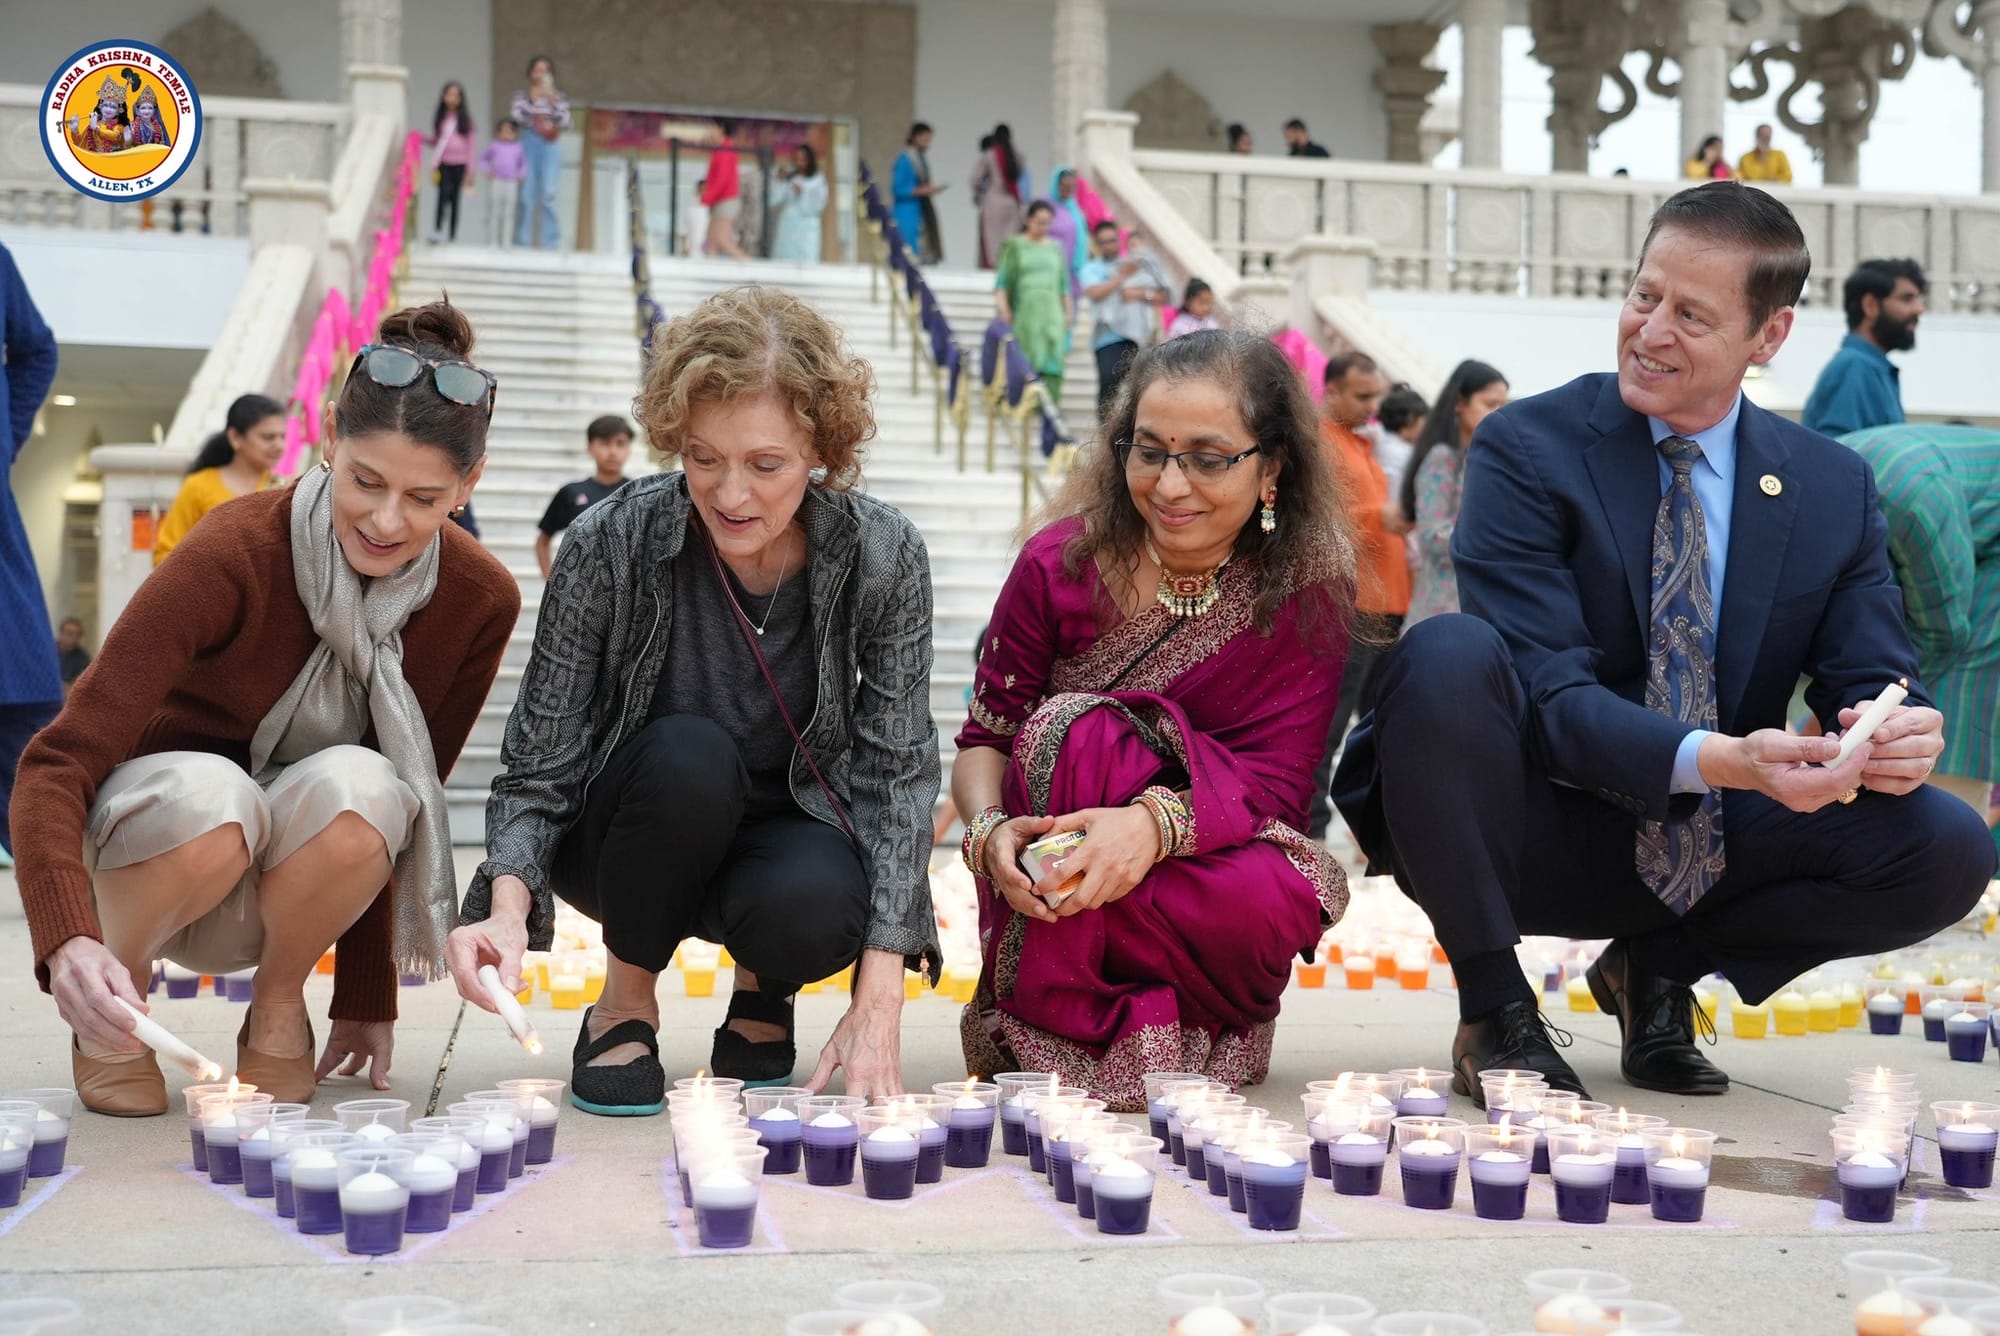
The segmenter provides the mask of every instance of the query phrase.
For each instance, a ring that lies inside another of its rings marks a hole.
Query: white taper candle
[[[1837,757],[1828,763],[1828,768],[1837,768],[1850,758],[1855,749],[1871,738],[1876,729],[1882,724],[1892,710],[1902,703],[1908,694],[1906,681],[1886,685],[1852,727],[1841,736]]]
[[[528,1052],[535,1054],[542,1053],[541,1041],[516,996],[505,988],[494,965],[481,965],[478,971],[478,977],[494,1006],[514,1036]]]
[[[197,1081],[206,1082],[218,1080],[223,1075],[222,1068],[123,999],[114,996],[114,1000],[132,1016],[136,1023],[136,1037],[160,1055],[172,1061],[190,1073]]]

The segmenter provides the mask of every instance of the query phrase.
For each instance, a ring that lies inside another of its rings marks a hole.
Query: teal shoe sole
[[[569,1099],[572,1105],[585,1112],[600,1116],[613,1117],[641,1117],[658,1115],[665,1107],[664,1101],[645,1105],[603,1105],[590,1102],[579,1098],[572,1092]]]

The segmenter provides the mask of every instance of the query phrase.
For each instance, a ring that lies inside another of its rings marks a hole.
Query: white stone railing
[[[1359,162],[1140,150],[1130,154],[1130,166],[1234,275],[1276,268],[1299,241],[1316,234],[1365,238],[1376,247],[1372,286],[1385,289],[1557,298],[1615,298],[1623,294],[1654,208],[1686,183],[1592,178],[1566,173],[1526,176]],[[1930,275],[1932,310],[1974,314],[2000,311],[2000,196],[1896,196],[1852,188],[1773,188],[1798,217],[1815,261],[1805,304],[1838,306],[1841,281],[1859,260],[1875,256],[1914,256]]]
[[[247,182],[260,179],[326,183],[330,179],[350,113],[341,104],[219,97],[204,98],[202,140],[195,160],[178,182],[146,202],[114,203],[87,199],[55,176],[39,138],[40,88],[0,83],[0,223],[107,230],[150,228],[233,236],[249,231]]]

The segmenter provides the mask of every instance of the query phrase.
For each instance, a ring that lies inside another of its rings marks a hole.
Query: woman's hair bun
[[[381,342],[438,352],[458,360],[470,357],[475,337],[472,325],[460,309],[452,305],[447,295],[439,300],[417,306],[404,308],[385,317],[380,325],[378,338]]]

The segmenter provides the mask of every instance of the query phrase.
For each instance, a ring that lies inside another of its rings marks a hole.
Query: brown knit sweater
[[[20,893],[30,927],[38,979],[49,988],[48,955],[75,935],[103,939],[81,850],[87,818],[99,785],[116,765],[141,755],[181,749],[214,753],[247,767],[250,741],[259,723],[292,683],[318,641],[296,587],[289,530],[292,492],[248,494],[214,509],[138,590],[56,720],[34,738],[22,757],[9,815]],[[403,628],[404,672],[427,721],[441,777],[455,764],[496,675],[520,607],[519,589],[504,565],[455,524],[445,524],[435,595]],[[394,1020],[397,982],[392,961],[392,888],[386,888],[338,943],[332,1018],[361,1021]]]

